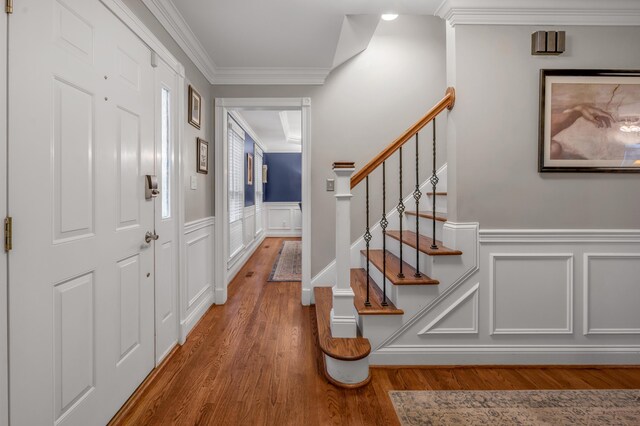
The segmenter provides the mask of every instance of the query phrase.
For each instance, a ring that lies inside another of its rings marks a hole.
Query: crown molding
[[[635,26],[640,25],[640,2],[633,0],[524,0],[517,1],[509,0],[443,0],[434,14],[449,22],[451,26],[460,25],[577,25],[600,26]]]
[[[175,6],[172,0],[142,0],[145,5],[158,20],[185,53],[211,84],[230,85],[323,85],[332,68],[274,68],[252,67],[217,67],[214,62],[191,29],[184,18]]]
[[[323,85],[332,68],[279,68],[257,67],[227,67],[225,68],[217,68],[216,73],[215,84],[224,85],[232,85],[236,84],[241,85]]]
[[[145,5],[158,20],[180,47],[212,85],[215,81],[216,67],[212,59],[201,44],[171,0],[142,0]]]

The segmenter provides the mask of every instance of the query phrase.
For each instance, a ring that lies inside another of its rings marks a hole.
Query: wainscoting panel
[[[489,276],[490,298],[489,310],[490,328],[492,334],[572,334],[573,330],[572,318],[573,293],[573,257],[571,253],[548,254],[490,253]]]
[[[374,336],[370,361],[371,365],[504,364],[640,364],[640,308],[640,230],[484,230],[478,231],[479,269],[462,279],[460,284],[452,285],[446,280],[439,284],[453,288],[427,304],[425,308],[402,319],[402,324],[386,327],[388,337]]]
[[[181,337],[185,338],[194,326],[214,301],[214,218],[210,217],[185,224],[185,259],[184,264],[186,269],[185,282],[181,283]]]
[[[275,202],[263,203],[263,207],[265,218],[263,222],[266,226],[265,231],[267,236],[301,236],[302,230],[302,214],[299,203]]]
[[[585,253],[584,258],[584,334],[640,334],[640,253],[605,253],[601,254]]]

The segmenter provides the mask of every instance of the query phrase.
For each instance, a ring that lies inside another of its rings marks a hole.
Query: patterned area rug
[[[284,241],[274,265],[268,281],[271,282],[282,282],[301,281],[301,261],[302,257],[301,252],[301,241]]]
[[[573,425],[640,425],[640,390],[572,390],[560,391],[545,390],[541,391],[389,391],[390,396],[397,414],[402,425]]]

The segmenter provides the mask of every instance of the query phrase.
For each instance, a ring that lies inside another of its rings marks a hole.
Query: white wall
[[[326,231],[335,229],[335,193],[325,191],[325,178],[333,178],[331,166],[334,161],[355,161],[357,168],[361,167],[423,115],[445,94],[445,27],[442,19],[426,16],[400,16],[396,21],[380,23],[367,50],[343,64],[331,73],[323,86],[213,86],[213,95],[224,98],[291,97],[311,97],[312,122],[311,177],[313,209],[311,213],[311,272],[313,277],[335,257],[335,233]],[[364,228],[364,190],[361,184],[355,193],[352,214],[352,241],[362,235]],[[430,172],[429,162],[431,131],[429,127],[421,135],[424,165],[419,176],[422,182]],[[439,165],[443,164],[446,157],[444,140],[445,130],[442,124],[439,148],[441,153]],[[395,183],[388,188],[388,204],[398,200],[398,190]],[[397,157],[388,163],[389,176],[397,176]],[[371,206],[372,212],[379,212],[381,208],[380,200],[376,199]],[[409,185],[414,184],[407,170],[405,192],[409,193]],[[379,172],[372,182],[372,188],[380,189]],[[405,164],[410,164],[411,156],[408,149],[405,153]]]
[[[450,181],[450,212],[457,221],[479,221],[482,228],[559,228],[590,229],[640,228],[640,174],[541,174],[537,172],[538,145],[539,69],[551,68],[640,69],[640,27],[567,27],[475,25],[455,25],[455,40],[450,39],[455,59],[455,69],[450,69],[450,78],[454,79],[458,95],[455,108],[449,115],[455,126],[455,138],[450,137],[449,155]],[[557,57],[531,56],[530,51],[530,36],[534,30],[567,30],[567,52]]]
[[[185,276],[182,281],[180,292],[181,292],[180,321],[181,328],[180,332],[181,344],[185,341],[186,337],[195,325],[214,302],[214,230],[215,221],[213,217],[212,217],[186,223],[184,236],[185,246],[184,254]]]

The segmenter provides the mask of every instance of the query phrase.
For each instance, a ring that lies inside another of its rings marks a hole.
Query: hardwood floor
[[[230,284],[227,304],[210,308],[190,335],[185,345],[177,349],[171,359],[138,392],[111,424],[118,425],[326,425],[394,425],[398,423],[393,407],[387,394],[389,390],[411,390],[428,389],[439,390],[640,388],[640,368],[488,368],[484,367],[432,368],[373,368],[371,384],[357,390],[344,390],[329,384],[324,376],[317,339],[314,308],[300,305],[301,293],[300,283],[266,283],[283,238],[268,238]],[[253,277],[245,277],[253,270]]]

